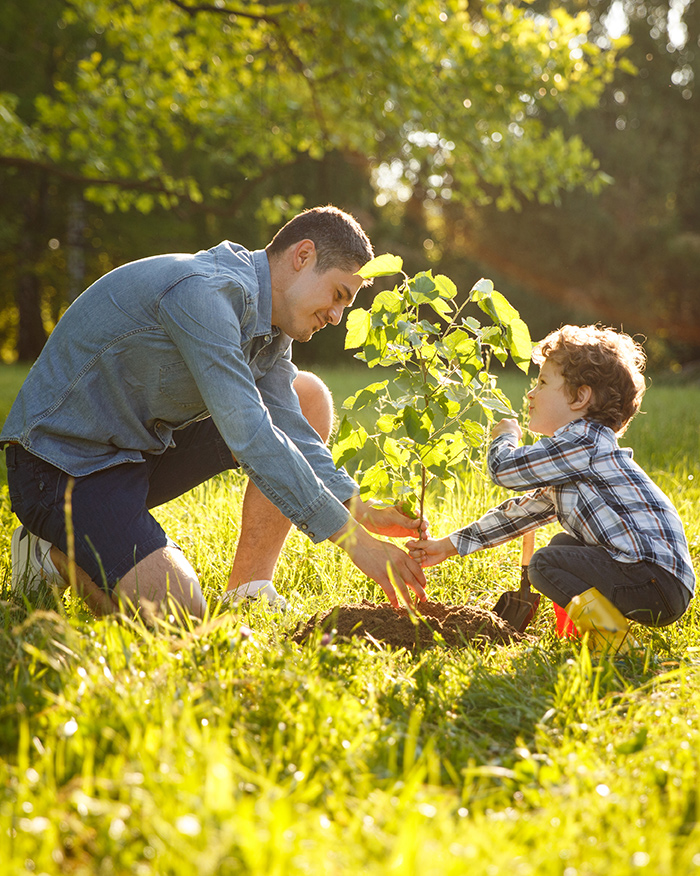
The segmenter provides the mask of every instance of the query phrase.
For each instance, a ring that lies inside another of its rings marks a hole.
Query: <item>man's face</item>
[[[329,323],[336,325],[340,323],[345,308],[353,303],[362,282],[355,272],[359,266],[348,272],[335,267],[319,273],[315,267],[315,258],[308,260],[297,272],[285,290],[284,305],[276,316],[276,323],[282,330],[296,341],[305,342]]]

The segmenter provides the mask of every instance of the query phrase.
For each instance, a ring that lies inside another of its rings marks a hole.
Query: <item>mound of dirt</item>
[[[405,608],[396,611],[387,603],[375,604],[363,599],[362,603],[340,605],[310,618],[307,623],[298,627],[292,637],[295,642],[302,643],[318,630],[334,639],[349,640],[353,637],[377,640],[389,646],[419,651],[442,643],[435,633],[450,647],[490,643],[504,644],[522,640],[523,636],[500,617],[487,610],[465,605],[452,606],[428,601],[417,605],[417,620],[413,620]]]

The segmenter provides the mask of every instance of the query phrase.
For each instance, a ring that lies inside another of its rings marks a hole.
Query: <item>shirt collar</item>
[[[271,287],[271,277],[268,257],[265,250],[254,250],[252,254],[259,290],[256,328],[254,336],[269,335],[275,336],[279,333],[279,329],[271,325],[272,294]]]
[[[584,417],[570,422],[556,431],[553,437],[558,435],[566,431],[589,433],[595,434],[596,440],[609,442],[619,449],[632,454],[631,448],[619,448],[617,437],[612,429],[595,420],[588,419]]]

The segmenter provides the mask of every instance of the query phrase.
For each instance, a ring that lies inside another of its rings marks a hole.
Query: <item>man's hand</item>
[[[435,565],[443,561],[449,557],[457,554],[457,550],[452,543],[448,536],[441,539],[427,539],[416,541],[410,541],[406,543],[407,550],[412,558],[419,562],[423,568]]]
[[[411,606],[410,588],[422,602],[427,599],[424,588],[426,583],[425,577],[418,563],[397,546],[376,539],[352,521],[351,520],[329,539],[345,550],[358,568],[381,587],[392,606],[397,610],[400,606],[396,591],[398,590],[405,604]]]
[[[522,439],[522,430],[516,418],[504,418],[494,425],[491,431],[491,438],[494,439],[500,435],[510,433],[519,441]]]
[[[353,517],[368,531],[391,538],[414,537],[423,538],[427,535],[428,527],[428,522],[424,519],[413,518],[402,511],[398,505],[383,505],[373,501],[363,501],[357,495],[345,503]]]

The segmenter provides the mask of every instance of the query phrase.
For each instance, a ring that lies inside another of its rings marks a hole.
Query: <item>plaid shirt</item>
[[[594,421],[579,419],[557,430],[552,437],[544,437],[533,445],[519,447],[513,435],[503,433],[493,441],[488,451],[488,469],[495,483],[517,491],[530,490],[524,495],[507,500],[465,528],[449,536],[460,555],[501,544],[555,520],[571,535],[587,545],[604,547],[617,562],[628,563],[644,561],[656,564],[674,574],[692,594],[695,589],[695,577],[681,520],[670,500],[632,459],[632,450],[619,446],[612,430]]]

